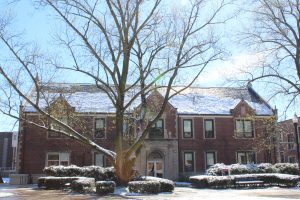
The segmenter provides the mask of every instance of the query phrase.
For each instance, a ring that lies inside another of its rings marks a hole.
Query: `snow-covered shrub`
[[[132,181],[128,183],[128,187],[130,192],[139,193],[159,193],[161,190],[161,184],[157,181]]]
[[[105,195],[111,193],[113,193],[116,186],[115,182],[113,181],[97,181],[96,184],[96,193],[99,195]]]
[[[95,186],[95,179],[93,178],[87,178],[83,177],[76,180],[74,180],[71,182],[71,186],[72,190],[80,193],[92,192],[94,190]]]
[[[156,177],[148,176],[143,176],[136,180],[143,181],[157,181],[159,182],[161,186],[159,187],[161,188],[160,192],[171,192],[173,191],[175,187],[175,183],[173,181],[166,179]]]
[[[279,171],[274,167],[275,166],[269,163],[261,163],[257,165],[258,171],[258,173],[276,173]]]
[[[190,177],[190,181],[194,187],[201,188],[216,188],[233,187],[236,185],[237,181],[254,181],[259,180],[264,182],[265,184],[270,185],[275,185],[291,187],[292,186],[296,186],[300,180],[300,176],[294,175],[283,174],[275,173],[267,173],[263,174],[245,174],[226,176],[210,176],[206,175],[194,176]]]
[[[71,181],[77,180],[83,177],[54,177],[50,176],[48,177],[42,177],[38,178],[38,187],[45,187],[47,189],[60,189],[67,186],[66,185],[66,184],[70,184],[73,182]]]
[[[218,163],[212,166],[208,169],[207,168],[206,174],[208,175],[217,176],[221,176],[223,171],[228,169],[228,166],[222,163]]]
[[[203,176],[194,176],[190,177],[190,180],[192,184],[192,186],[199,188],[217,188],[232,187],[230,186],[234,185],[234,178],[231,176],[205,176],[201,175]]]
[[[77,176],[84,177],[88,177],[95,178],[96,181],[105,180],[116,180],[115,172],[113,167],[104,168],[99,166],[93,166],[79,167],[75,165],[71,165],[69,166],[52,166],[46,167],[45,166],[44,171],[48,176],[65,177],[71,176],[75,177]]]
[[[45,179],[47,177],[39,177],[37,181],[37,184],[39,188],[44,187],[45,187],[45,183],[44,185]]]
[[[242,174],[265,173],[280,173],[297,175],[299,173],[298,166],[297,164],[287,163],[278,163],[273,165],[269,163],[253,164],[245,164],[247,165],[239,164],[225,165],[222,163],[217,163],[209,168],[206,172],[207,175],[220,176],[224,170],[229,170],[231,175]]]
[[[191,176],[189,179],[193,187],[200,188],[208,188],[208,178],[211,177],[217,177],[219,176],[214,176],[206,175],[208,176],[202,175],[198,176]]]
[[[298,167],[298,164],[294,163],[276,163],[274,166],[278,172],[279,173],[287,174],[291,174],[295,175],[300,174]]]

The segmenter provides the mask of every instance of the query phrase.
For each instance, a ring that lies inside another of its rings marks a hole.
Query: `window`
[[[187,172],[194,172],[194,153],[192,152],[184,152],[184,171]]]
[[[280,152],[280,161],[281,163],[285,163],[285,159],[284,152]]]
[[[53,131],[49,131],[48,134],[48,138],[61,138],[63,135],[60,133]],[[60,131],[64,130],[59,124],[52,122],[51,125],[51,129],[57,130]],[[63,123],[68,125],[68,121],[67,117],[60,117],[57,119]]]
[[[288,157],[289,164],[290,163],[296,163],[296,157],[292,156],[290,157]]]
[[[256,163],[256,159],[255,152],[251,151],[239,151],[241,152],[237,152],[237,162],[240,164],[247,164]]]
[[[103,118],[96,118],[95,121],[95,138],[105,138],[105,119]]]
[[[212,152],[206,152],[206,169],[207,169],[216,163],[216,155],[214,151],[210,151]]]
[[[47,166],[56,165],[62,165],[66,166],[69,165],[69,153],[48,153],[47,156]]]
[[[104,167],[104,155],[100,153],[94,153],[94,165]]]
[[[151,139],[159,139],[164,138],[164,123],[163,119],[159,119],[155,124],[153,124],[150,130],[149,137]]]
[[[192,120],[190,119],[184,119],[183,122],[183,137],[186,138],[192,138],[193,136]]]
[[[212,119],[204,119],[204,124],[205,138],[213,138],[215,137],[214,132],[214,120]]]
[[[288,150],[295,150],[295,139],[294,134],[288,134]]]
[[[251,120],[240,119],[236,119],[235,122],[235,132],[237,137],[242,138],[252,138],[254,137],[253,124]]]

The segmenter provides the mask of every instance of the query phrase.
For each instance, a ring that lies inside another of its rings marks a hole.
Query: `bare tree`
[[[249,75],[246,79],[247,82],[262,82],[266,85],[270,85],[271,98],[284,97],[288,102],[285,109],[284,116],[291,105],[295,105],[299,101],[300,87],[299,83],[300,79],[300,0],[258,0],[253,9],[249,11],[254,15],[254,27],[244,34],[246,37],[246,41],[252,46],[254,51],[261,54],[265,57],[264,61],[259,68],[255,68],[255,70],[247,73]]]
[[[66,66],[52,60],[48,60],[34,52],[26,50],[24,44],[16,43],[16,38],[8,33],[6,24],[1,30],[0,37],[4,46],[8,48],[19,67],[18,69],[12,64],[13,73],[20,73],[13,77],[11,72],[4,64],[0,64],[0,73],[7,83],[12,93],[7,95],[8,99],[13,95],[20,96],[22,100],[34,108],[43,118],[51,121],[63,128],[57,129],[42,122],[28,121],[28,119],[20,119],[44,129],[60,133],[86,144],[103,153],[111,160],[121,183],[127,183],[133,175],[136,153],[143,143],[151,127],[162,115],[169,99],[189,87],[197,80],[204,69],[209,63],[222,57],[224,52],[218,45],[219,39],[212,29],[215,25],[226,22],[228,18],[219,17],[219,13],[229,3],[224,0],[212,2],[201,0],[190,1],[183,9],[172,10],[169,5],[160,0],[149,1],[141,0],[97,0],[93,1],[79,0],[42,0],[41,4],[51,8],[63,22],[66,26],[65,34],[58,34],[59,42],[73,62],[72,66]],[[46,97],[42,89],[52,77],[54,72],[45,74],[44,71],[47,66],[55,66],[55,70],[69,70],[81,73],[92,79],[100,91],[105,92],[116,109],[115,124],[115,145],[114,152],[104,148],[91,141],[88,137],[62,121],[55,115],[40,106],[40,101]],[[124,145],[123,124],[127,117],[134,120],[138,127],[138,135],[129,147]],[[35,98],[28,97],[28,88],[21,85],[14,77],[25,77],[26,83],[33,85],[31,93]],[[160,88],[163,101],[152,102],[150,107],[147,95],[156,94]],[[182,77],[188,73],[189,77],[184,82],[184,87],[176,91],[172,89],[174,85],[182,83]],[[10,111],[14,107],[7,104],[8,109],[1,111],[16,118],[20,118]],[[135,101],[141,101],[140,106],[133,111],[131,107]],[[129,100],[124,97],[134,88],[134,93]],[[48,78],[41,83],[42,75]]]
[[[245,81],[256,82],[263,82],[263,84],[270,84],[271,88],[271,98],[278,96],[283,96],[290,99],[286,109],[287,109],[298,99],[300,92],[300,87],[299,83],[300,77],[300,4],[299,0],[260,0],[258,1],[252,2],[254,5],[250,12],[254,17],[253,23],[247,32],[243,34],[245,40],[255,53],[264,55],[264,63],[261,63],[259,68],[247,72],[248,75]]]

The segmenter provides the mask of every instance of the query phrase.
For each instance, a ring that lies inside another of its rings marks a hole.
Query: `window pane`
[[[194,166],[193,153],[184,153],[184,169],[187,173],[188,172],[194,171]]]
[[[244,126],[245,132],[252,132],[252,125],[251,121],[250,121],[246,120],[248,121],[244,121]]]
[[[48,161],[48,166],[55,165],[57,165],[55,166],[59,165],[59,161],[58,160],[56,161]]]
[[[103,154],[96,153],[95,156],[95,164],[96,166],[100,166],[103,167],[104,165],[104,158]]]
[[[213,121],[211,120],[205,120],[205,130],[208,131],[212,131],[213,129]]]
[[[104,129],[104,119],[96,119],[96,127],[94,128],[99,129]]]
[[[243,122],[240,120],[236,120],[236,131],[239,132],[243,132]]]
[[[160,119],[156,122],[156,127],[159,128],[163,128],[163,121],[164,120]]]
[[[61,161],[69,161],[69,153],[60,153],[59,156]]]
[[[191,120],[184,120],[184,132],[191,132],[192,130],[191,124]]]
[[[211,166],[215,164],[215,153],[213,152],[207,152],[206,155],[206,164],[207,166]]]
[[[61,160],[60,165],[67,166],[69,165],[69,162],[67,161],[62,161]]]
[[[59,158],[59,154],[48,154],[48,160],[57,160],[58,162]]]

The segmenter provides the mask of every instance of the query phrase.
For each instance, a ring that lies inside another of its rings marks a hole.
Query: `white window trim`
[[[68,156],[68,164],[69,166],[71,162],[69,161],[71,160],[70,157],[70,152],[47,152],[46,155],[46,161],[45,166],[48,166],[48,155],[55,154],[59,154],[64,153],[68,154],[69,158]],[[59,156],[59,164],[60,166],[60,162],[64,160],[62,160],[60,158],[60,154]]]
[[[164,138],[154,139],[152,140],[160,140],[158,139],[162,140],[165,139],[169,139],[168,133],[166,132],[168,132],[166,128],[166,124],[165,121],[166,123],[165,117],[163,114],[155,123],[159,120],[162,120],[163,122],[163,126]],[[151,141],[151,138],[149,136],[150,132],[149,131],[146,137],[146,139],[150,139]]]
[[[256,137],[256,131],[255,124],[255,120],[253,120],[245,118],[234,118],[233,124],[234,132],[234,138],[237,139],[255,139]],[[252,122],[253,136],[254,137],[237,137],[236,124],[236,120],[247,120]]]
[[[195,139],[195,123],[194,118],[188,117],[183,117],[185,118],[181,118],[181,138],[184,139],[190,140],[191,139]],[[184,120],[191,120],[192,122],[192,137],[184,137]]]
[[[237,151],[236,152],[236,163],[240,163],[238,161],[238,153],[241,152],[254,152],[255,156],[255,163],[257,163],[257,152],[254,150],[239,150]]]
[[[209,169],[207,167],[207,156],[206,158],[207,153],[209,153],[214,152],[215,156],[215,164],[218,163],[217,158],[217,151],[215,150],[208,150],[204,152],[204,157],[205,169]]]
[[[212,139],[216,139],[216,122],[215,118],[211,118],[207,117],[208,118],[203,118],[203,139],[208,140]],[[213,138],[206,138],[205,135],[205,120],[213,120],[214,136]]]
[[[183,161],[182,159],[183,163],[183,172],[190,173],[196,172],[196,152],[192,150],[185,150],[183,152],[182,150],[182,155]],[[195,170],[191,171],[185,171],[185,153],[193,153],[193,159],[194,163],[193,164],[193,169]]]
[[[102,140],[107,139],[107,116],[95,116],[93,119],[93,123],[92,134],[94,139],[98,140]],[[104,132],[104,136],[103,138],[99,138],[95,137],[95,131],[96,131],[95,127],[96,123],[96,119],[104,119],[104,127],[105,125]]]

